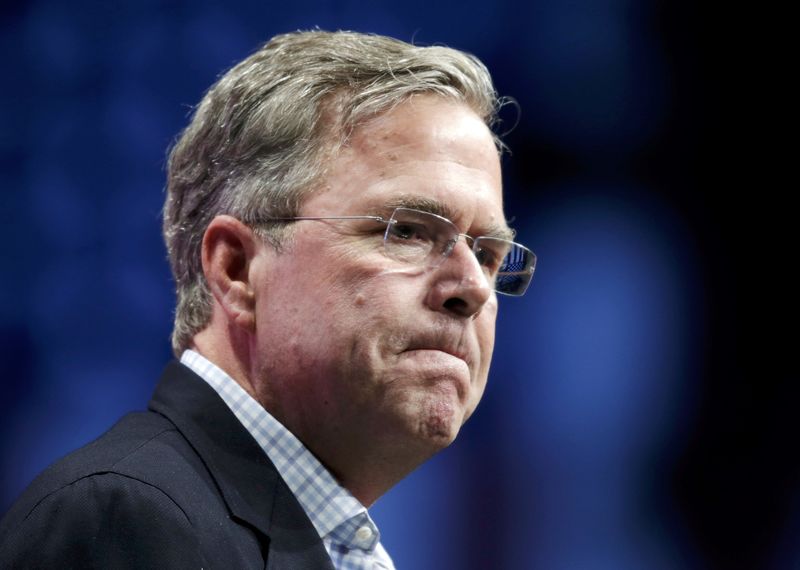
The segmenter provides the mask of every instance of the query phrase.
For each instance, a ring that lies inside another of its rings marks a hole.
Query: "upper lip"
[[[418,339],[411,343],[407,349],[408,351],[415,350],[437,350],[453,356],[464,361],[469,365],[472,360],[470,351],[463,346],[463,342],[455,342],[446,338],[442,338],[437,336],[437,338],[426,338]]]

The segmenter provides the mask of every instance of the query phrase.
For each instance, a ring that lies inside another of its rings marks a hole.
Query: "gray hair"
[[[350,32],[309,31],[278,35],[222,76],[205,95],[194,112],[192,120],[170,152],[163,232],[178,294],[172,341],[176,356],[191,345],[192,337],[207,326],[212,313],[212,299],[201,266],[201,245],[205,229],[217,215],[228,214],[247,223],[270,217],[295,217],[305,197],[318,186],[335,151],[358,125],[420,93],[433,94],[468,104],[491,129],[501,105],[486,67],[474,56],[442,46],[419,47],[387,37]],[[262,236],[279,246],[283,228],[263,231]]]

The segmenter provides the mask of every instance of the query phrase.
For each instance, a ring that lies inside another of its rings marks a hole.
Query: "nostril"
[[[443,303],[443,307],[448,310],[460,314],[465,314],[468,309],[468,303],[462,299],[457,297],[450,297]]]

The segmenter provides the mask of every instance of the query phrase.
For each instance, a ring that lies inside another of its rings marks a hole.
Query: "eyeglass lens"
[[[405,208],[396,208],[389,222],[384,237],[385,249],[388,255],[395,259],[408,263],[437,266],[449,255],[457,242],[460,235],[456,226],[446,218],[427,212]],[[510,295],[522,295],[530,282],[535,268],[536,257],[531,251],[517,243],[497,238],[478,237],[472,245],[472,249],[489,282],[497,292]]]

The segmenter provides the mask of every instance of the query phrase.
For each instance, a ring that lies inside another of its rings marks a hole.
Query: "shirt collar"
[[[268,456],[308,516],[321,538],[329,537],[333,542],[352,548],[359,548],[369,552],[374,550],[379,541],[379,531],[362,504],[346,489],[340,485],[330,473],[305,446],[302,442],[269,413],[234,380],[225,372],[194,350],[185,350],[180,361],[207,382],[219,395]]]

